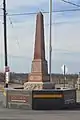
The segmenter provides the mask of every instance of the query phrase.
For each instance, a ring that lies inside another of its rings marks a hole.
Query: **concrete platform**
[[[23,90],[9,89],[9,88],[5,90],[6,94],[5,96],[3,95],[5,97],[0,97],[2,98],[1,102],[2,101],[4,106],[8,108],[15,109],[21,109],[32,110],[30,109],[37,110],[48,110],[63,109],[63,108],[71,105],[75,105],[76,103],[76,90],[74,89],[51,89],[35,90],[25,90],[21,89]]]

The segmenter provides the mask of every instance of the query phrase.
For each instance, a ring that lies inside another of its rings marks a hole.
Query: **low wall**
[[[19,90],[8,90],[7,94],[6,98],[7,96],[7,107],[10,108],[15,108],[18,109],[16,108],[21,109],[29,109],[27,110],[32,109],[32,92],[31,91]]]
[[[37,91],[33,91],[32,96],[33,104],[32,105],[32,109],[39,110],[44,110],[49,109],[47,110],[51,109],[49,110],[58,109],[62,109],[66,107],[68,108],[76,105],[76,90],[74,89],[64,89],[66,90],[62,89],[64,90],[45,90]]]
[[[55,109],[61,109],[65,107],[66,106],[68,106],[76,104],[76,90],[74,89],[66,89],[60,90],[62,89],[49,90],[45,89],[47,90],[36,90],[30,91],[22,90],[8,89],[6,92],[6,107],[9,108],[22,109],[31,110],[31,109],[35,110],[39,109],[37,110],[42,110],[46,109],[44,110],[49,109],[47,110],[52,109],[52,110]]]

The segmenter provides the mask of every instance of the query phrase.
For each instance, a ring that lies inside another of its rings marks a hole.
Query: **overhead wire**
[[[33,15],[37,14],[37,12],[26,12],[22,13],[15,13],[9,14],[6,16],[20,16]],[[57,13],[68,12],[72,11],[70,12],[79,11],[80,11],[80,9],[66,9],[62,10],[53,10],[52,13]],[[42,11],[42,13],[46,14],[50,13],[47,11]],[[4,16],[2,15],[0,14],[0,16]]]
[[[2,4],[2,0],[1,0],[0,5],[0,9],[2,9],[4,8],[1,8]]]
[[[14,28],[13,23],[10,17],[11,16],[8,16],[10,23],[10,24],[12,27],[13,28]],[[18,47],[20,48],[19,42],[18,39],[16,39]]]
[[[12,30],[14,28],[13,23],[9,15],[8,17],[9,21],[11,26],[12,26]],[[12,54],[9,58],[10,64],[9,62],[10,67],[12,62],[11,60],[11,56],[12,58],[13,56]],[[19,43],[18,39],[15,38],[17,43],[18,48],[20,49]],[[7,14],[8,16],[8,13]]]
[[[8,16],[20,16],[33,15],[37,14],[37,12],[27,12],[23,13],[18,13],[8,14]],[[52,13],[56,13],[67,12],[71,11],[72,12],[76,11],[80,11],[80,9],[67,9],[65,10],[60,10],[52,11]],[[41,12],[44,14],[48,14],[50,12],[44,11],[46,12]],[[2,16],[1,14],[0,16]]]
[[[38,13],[36,12],[26,12],[24,13],[19,13],[7,14],[7,15],[9,18],[10,23],[12,26],[13,29],[13,24],[10,18],[10,16],[14,16],[25,15],[34,15]],[[64,10],[60,10],[52,11],[53,12],[62,12],[75,11],[80,11],[80,9],[68,9]],[[78,5],[75,3],[68,1],[64,0],[60,0],[62,1],[69,4],[73,5],[77,7],[80,7],[80,5]],[[60,21],[62,22],[55,22],[51,24],[60,24],[70,22],[68,21],[64,21],[66,22]],[[42,9],[42,12],[45,14],[50,12],[44,11]],[[19,47],[19,42],[17,42],[18,44]],[[47,23],[47,25],[48,25],[48,24]]]
[[[38,13],[36,12],[25,12],[23,13],[17,13],[7,14],[7,16],[21,16],[32,15],[36,15]],[[66,9],[62,10],[53,10],[52,13],[57,13],[68,12],[72,11],[70,12],[79,11],[80,11],[80,9]],[[44,11],[46,12],[42,12],[42,13],[47,14],[50,12]],[[3,16],[1,13],[0,16]]]
[[[13,29],[13,23],[10,17],[8,16],[10,23],[12,26]]]
[[[13,14],[7,14],[7,16],[20,16],[21,15],[22,16],[22,15],[35,15],[35,14],[38,14],[36,12],[14,13]],[[52,11],[52,12],[68,12],[68,11],[80,11],[80,9],[66,9],[66,10],[56,10],[56,11]],[[66,0],[60,0],[64,2],[76,6],[76,7],[80,7],[80,5],[77,4],[69,1],[66,1]],[[60,22],[60,23],[58,22],[57,23],[53,23],[53,24],[60,24],[61,23],[62,24],[62,23],[66,23],[70,21]],[[44,11],[42,10],[43,13],[45,14],[50,12]],[[11,21],[10,21],[11,22]],[[11,24],[12,24],[12,23]]]
[[[25,12],[23,13],[17,13],[7,14],[7,16],[14,16],[27,15],[34,15],[38,13],[36,12]],[[54,10],[51,12],[63,12],[74,11],[72,12],[76,11],[80,11],[80,9],[65,9],[63,10]],[[77,4],[69,1],[64,0],[60,0],[62,1],[69,4],[73,5],[79,8],[80,8],[80,5]],[[45,11],[41,10],[43,12],[41,13],[47,14],[45,13],[49,13],[49,11]],[[1,2],[0,7],[2,4]],[[4,9],[2,8],[0,8],[0,9]],[[0,15],[0,16],[4,16],[2,15]]]
[[[10,18],[10,16],[14,16],[25,15],[33,15],[38,13],[35,12],[29,12],[25,13],[17,13],[11,14],[7,14],[8,17],[9,15],[9,19],[11,26],[12,24],[12,29],[13,27],[13,26],[12,22]],[[65,10],[61,10],[51,11],[54,12],[61,12],[74,11],[80,11],[80,9],[69,9]],[[80,7],[80,5],[78,5],[75,3],[68,1],[64,0],[60,0],[62,1],[69,4],[73,5],[77,7]],[[66,21],[64,22],[59,22],[61,23],[57,22],[51,24],[60,24],[69,22],[70,21]],[[50,12],[44,11],[42,12],[45,14]],[[19,47],[19,42],[17,40],[18,45]],[[47,25],[48,25],[48,24],[47,23]]]
[[[11,19],[10,16],[26,16],[26,15],[34,15],[37,14],[37,12],[24,12],[24,13],[13,13],[13,14],[7,14],[8,17],[9,19],[10,24],[12,26],[12,28],[14,28],[14,26],[13,23]],[[68,12],[71,11],[71,12],[74,12],[74,11],[80,11],[80,9],[66,9],[66,10],[54,10],[54,11],[52,11],[53,13],[55,12],[55,13]],[[66,3],[68,3],[77,7],[80,7],[80,5],[77,5],[78,4],[72,3],[72,2],[69,2],[65,0],[60,0]],[[60,50],[63,51],[63,53],[67,53],[68,52],[69,54],[73,52],[67,50],[66,51],[65,50],[61,50],[61,49],[54,49],[55,51],[59,52]],[[42,13],[46,14],[50,12],[44,11]],[[17,44],[19,46],[19,43],[17,39]],[[0,15],[0,16],[3,16],[3,15]],[[2,8],[0,8],[1,10]],[[55,23],[53,23],[54,25]],[[1,6],[2,4],[0,5]],[[65,52],[64,52],[65,51]]]
[[[9,16],[13,16],[26,15],[33,15],[38,13],[35,12],[30,12],[26,13],[19,13],[15,14],[17,13],[13,14],[9,14]],[[56,10],[51,12],[62,12],[75,11],[80,11],[80,9],[69,9],[65,10]],[[79,8],[80,8],[80,5],[77,4],[69,1],[64,0],[60,0],[66,3],[70,4]],[[47,11],[41,11],[45,14],[46,13],[50,13]]]
[[[77,4],[69,1],[64,0],[60,0],[66,3],[70,4],[77,7],[80,7],[80,5]]]
[[[34,12],[29,12],[27,13],[19,13],[9,14],[9,16],[13,16],[26,15],[33,15],[38,13]],[[75,11],[80,11],[80,9],[68,9],[66,10],[56,10],[52,11],[52,13],[55,12],[62,12]],[[60,0],[66,3],[70,4],[79,8],[80,8],[80,5],[77,4],[69,1],[64,0]],[[49,13],[48,11],[42,11],[44,14]]]

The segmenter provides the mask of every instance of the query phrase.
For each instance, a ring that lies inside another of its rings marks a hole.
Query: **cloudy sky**
[[[57,12],[53,12],[52,37],[52,72],[57,73],[61,73],[61,66],[65,63],[68,68],[68,72],[71,73],[78,73],[80,70],[80,12],[79,10],[77,11]],[[21,15],[7,16],[7,29],[8,49],[8,60],[11,72],[30,72],[31,70],[31,62],[33,58],[34,45],[35,35],[35,30],[36,14],[31,14],[29,15]],[[11,14],[34,12],[45,11],[49,11],[49,0],[7,0],[7,11],[8,15],[13,15]],[[4,17],[0,16],[0,71],[3,71],[4,69],[4,49],[3,30],[3,18]],[[60,0],[53,0],[53,11],[69,10],[74,9],[80,9],[80,8],[77,7],[64,2]],[[49,14],[44,14],[44,22],[45,34],[46,54],[46,58],[48,61],[49,57],[48,53],[49,54],[48,50],[49,46]],[[80,0],[67,0],[65,1],[69,1],[79,5],[80,4]],[[0,0],[0,8],[2,8],[2,0]],[[2,9],[0,9],[0,13],[2,16],[3,12]]]

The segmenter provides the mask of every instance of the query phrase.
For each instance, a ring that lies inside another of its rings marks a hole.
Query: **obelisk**
[[[40,11],[37,15],[36,23],[36,27],[35,40],[34,51],[34,55],[31,68],[31,72],[28,76],[28,82],[24,84],[24,88],[27,89],[39,89],[52,88],[52,83],[50,83],[49,79],[48,70],[48,66],[47,62],[45,58],[45,48],[44,33],[44,20],[43,15]]]

